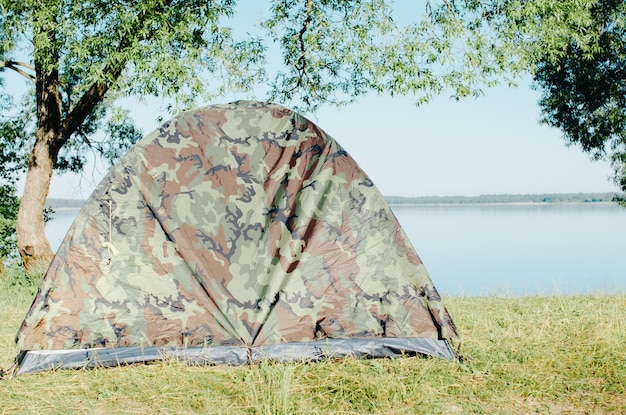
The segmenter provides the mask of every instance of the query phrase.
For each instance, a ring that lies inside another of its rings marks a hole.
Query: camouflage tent
[[[451,359],[455,357],[450,341],[457,338],[457,331],[422,263],[377,188],[340,145],[313,123],[280,105],[253,102],[239,102],[182,113],[139,141],[110,171],[84,205],[62,243],[18,333],[18,373],[98,365],[106,366],[174,357],[195,364],[240,364],[265,358],[283,361],[350,355],[367,356],[433,355]]]

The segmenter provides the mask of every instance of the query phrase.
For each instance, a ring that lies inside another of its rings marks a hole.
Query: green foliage
[[[15,254],[15,226],[19,204],[19,200],[15,194],[15,188],[10,185],[0,185],[0,259]]]
[[[544,122],[563,131],[566,143],[578,145],[595,159],[607,159],[611,161],[614,171],[614,181],[625,192],[626,190],[626,3],[620,0],[601,0],[594,3],[589,10],[589,20],[582,23],[579,30],[594,38],[594,47],[590,48],[574,37],[570,37],[562,49],[563,53],[556,57],[544,55],[539,63],[535,78],[537,86],[543,93],[540,104]]]
[[[8,297],[3,304],[9,304],[22,301],[30,303],[40,284],[43,277],[43,269],[39,272],[31,274],[26,273],[23,267],[19,263],[14,261],[9,264],[6,268],[4,274],[0,276],[0,290]],[[11,300],[7,299],[11,295],[16,296]],[[12,294],[7,294],[8,292]]]
[[[25,166],[25,153],[19,146],[18,140],[23,131],[23,118],[6,116],[0,119],[0,165],[0,260],[15,254],[15,229],[19,200],[16,194],[15,182],[19,173]],[[0,93],[0,113],[10,113],[12,101],[8,96]]]
[[[262,17],[258,28],[251,28],[241,40],[234,37],[239,11],[233,1],[206,2],[198,0],[179,2],[146,0],[134,3],[67,0],[45,3],[45,7],[33,7],[29,0],[18,6],[4,0],[9,11],[4,20],[14,41],[7,43],[7,52],[18,51],[37,57],[39,52],[16,41],[18,33],[26,34],[46,22],[46,30],[32,32],[35,40],[48,34],[48,38],[32,44],[45,51],[35,65],[58,71],[64,112],[68,112],[95,83],[102,83],[111,89],[107,94],[107,104],[124,95],[174,97],[177,106],[189,107],[200,97],[204,103],[209,97],[240,91],[248,91],[259,85],[268,85],[268,99],[310,110],[324,104],[343,105],[366,93],[414,94],[419,102],[426,102],[434,95],[449,90],[457,98],[480,94],[482,85],[499,83],[501,75],[509,82],[529,68],[524,47],[518,41],[517,32],[494,30],[504,19],[503,10],[516,10],[517,2],[446,1],[424,6],[415,5],[398,20],[391,2],[383,0],[271,2],[267,14]],[[278,46],[282,62],[267,63],[266,55],[273,43]]]
[[[483,86],[497,84],[502,78],[512,83],[516,77],[528,69],[521,46],[509,38],[498,38],[499,34],[483,17],[498,5],[483,5],[473,1],[461,2],[440,2],[432,8],[428,1],[426,8],[416,5],[411,8],[409,13],[396,20],[391,2],[380,0],[361,0],[348,2],[335,1],[321,2],[274,2],[269,17],[262,22],[271,37],[277,39],[281,46],[284,70],[279,71],[272,85],[270,97],[282,102],[291,102],[296,96],[307,110],[329,103],[344,105],[369,92],[396,95],[414,95],[418,103],[428,102],[433,96],[448,91],[456,98],[481,95]]]
[[[0,7],[4,13],[0,18],[0,27],[4,28],[0,71],[10,68],[34,81],[34,70],[50,76],[49,81],[54,89],[54,79],[58,77],[59,103],[63,125],[54,127],[65,129],[61,151],[54,166],[60,171],[80,171],[84,165],[86,151],[91,149],[108,159],[115,159],[142,135],[132,124],[132,120],[113,104],[121,96],[133,95],[144,97],[149,95],[174,96],[178,105],[189,106],[194,98],[207,91],[211,82],[218,80],[214,93],[222,93],[227,90],[249,87],[263,72],[256,70],[262,48],[256,39],[241,41],[233,39],[229,28],[221,26],[222,19],[233,14],[233,2],[228,0],[216,2],[194,1],[179,2],[150,0],[133,3],[86,1],[17,2],[1,0]],[[34,90],[30,90],[25,103],[20,134],[3,135],[1,139],[17,141],[26,151],[32,144],[35,128]],[[94,88],[107,90],[106,100],[88,103],[87,114],[77,114]],[[19,63],[12,56],[31,56],[31,63]],[[31,38],[33,42],[20,42],[21,36]],[[224,76],[206,77],[207,72]]]
[[[26,128],[26,123],[24,118],[20,114],[13,111],[14,106],[14,102],[11,97],[5,94],[0,91],[0,182],[9,185],[13,185],[17,178],[17,173],[25,170],[26,167],[27,153],[22,147],[23,141],[27,139],[25,132]]]
[[[387,37],[395,39],[398,33],[391,16],[391,10],[387,2],[376,0],[363,0],[348,2],[339,1],[317,2],[273,2],[269,17],[262,23],[271,38],[275,38],[280,43],[284,67],[280,70],[271,86],[270,99],[282,102],[291,102],[297,97],[308,110],[324,103],[344,104],[372,89],[382,58],[382,48]]]

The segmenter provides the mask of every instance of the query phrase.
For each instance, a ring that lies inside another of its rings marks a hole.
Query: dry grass
[[[462,353],[467,357],[464,363],[419,358],[363,360],[347,359],[310,364],[273,364],[268,362],[253,366],[233,367],[189,367],[174,361],[109,369],[47,372],[0,381],[0,414],[323,414],[626,414],[626,294],[578,296],[446,298],[446,303],[463,337]],[[6,280],[0,281],[0,366],[7,369],[16,353],[13,337],[30,303],[31,287],[11,287]]]

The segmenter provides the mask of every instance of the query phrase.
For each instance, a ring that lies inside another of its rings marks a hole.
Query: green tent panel
[[[18,374],[57,368],[108,366],[175,357],[193,364],[240,364],[267,358],[280,361],[307,360],[349,355],[375,357],[409,355],[431,355],[452,359],[456,356],[450,344],[459,336],[423,264],[377,188],[342,147],[315,124],[280,105],[242,101],[182,113],[139,141],[108,173],[81,209],[60,247],[18,333]]]

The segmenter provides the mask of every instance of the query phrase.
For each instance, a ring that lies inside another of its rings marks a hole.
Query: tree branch
[[[296,63],[297,68],[304,72],[307,65],[305,56],[306,54],[306,43],[304,39],[304,34],[308,31],[312,19],[311,15],[312,11],[313,1],[311,0],[307,0],[307,4],[306,17],[304,24],[299,33],[298,39],[300,48],[300,56]]]
[[[93,110],[103,99],[105,95],[110,88],[120,77],[130,58],[124,52],[128,50],[136,39],[130,38],[125,34],[120,41],[115,51],[111,55],[108,61],[102,71],[103,75],[101,79],[94,82],[90,87],[82,96],[62,123],[62,133],[56,144],[60,149],[77,130]],[[147,13],[141,13],[138,17],[137,23],[134,29],[128,31],[131,35],[142,32],[139,30],[153,14]],[[140,36],[140,40],[148,40],[156,34],[156,31],[151,31],[149,35],[145,36]],[[174,0],[167,0],[161,7],[160,12],[164,11]]]
[[[118,79],[127,63],[128,59],[120,59],[116,61],[110,60],[103,69],[103,78],[108,79],[95,81],[83,95],[62,123],[62,135],[59,139],[57,146],[62,147],[72,134],[74,134],[87,117],[93,110],[103,99],[106,93],[114,82]],[[126,50],[131,44],[127,37],[123,37],[120,42],[113,55],[116,57],[122,56],[122,52]]]
[[[294,63],[295,68],[298,75],[298,79],[296,83],[288,92],[291,93],[302,87],[306,80],[308,80],[307,69],[308,64],[306,57],[307,50],[306,49],[306,43],[304,36],[309,29],[312,19],[313,0],[307,0],[306,18],[303,25],[298,34],[298,39],[300,55]],[[310,92],[316,93],[314,90]]]
[[[0,70],[7,68],[12,70],[25,77],[29,80],[34,82],[36,78],[35,75],[26,72],[23,68],[33,71],[36,69],[31,65],[23,62],[19,62],[10,60],[7,61],[0,61]]]

